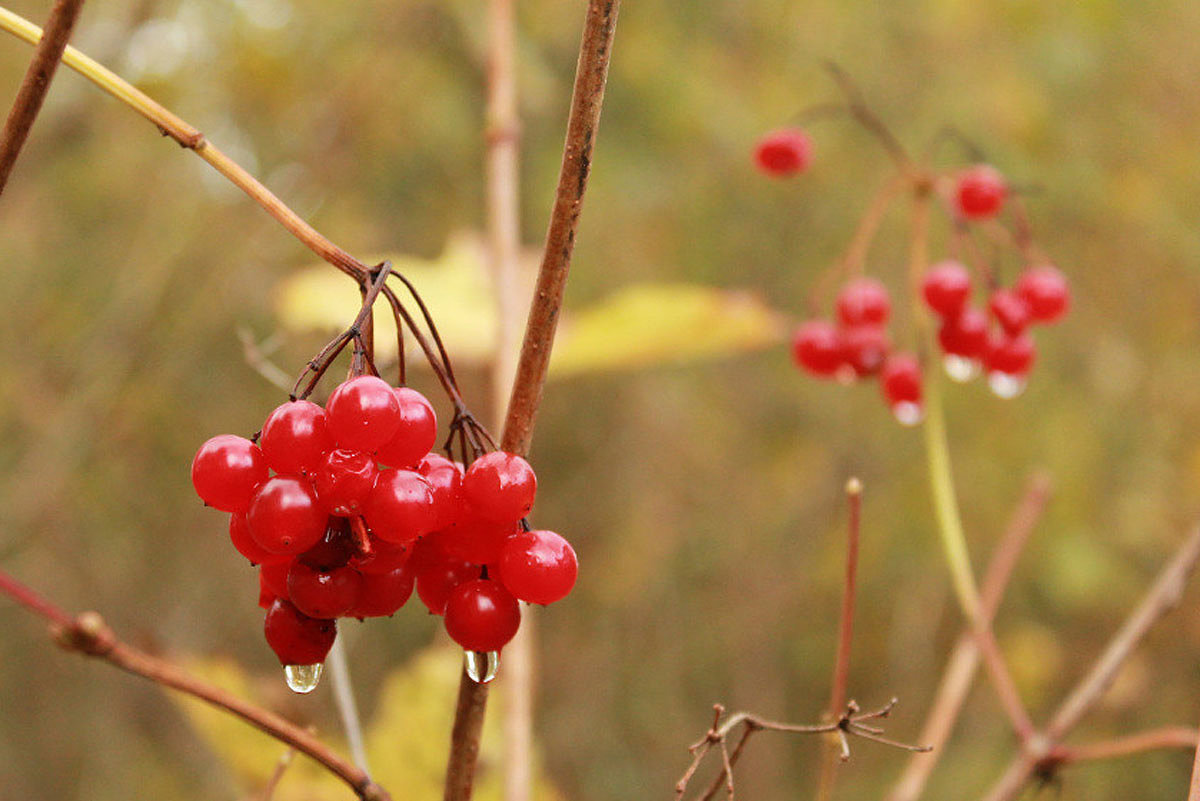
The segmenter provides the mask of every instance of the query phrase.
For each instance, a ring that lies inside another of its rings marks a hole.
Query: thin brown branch
[[[12,170],[42,105],[76,22],[84,0],[56,0],[45,28],[45,33],[38,43],[0,137],[0,194],[2,194]]]
[[[1196,749],[1191,778],[1189,784],[1189,792],[1187,801],[1200,801],[1200,744]]]
[[[543,255],[505,421],[501,447],[506,451],[523,455],[528,453],[537,412],[541,401],[587,183],[600,118],[620,0],[589,0],[581,42],[560,175]],[[464,670],[460,682],[460,691],[447,769],[444,801],[465,801],[470,798],[487,695],[487,685],[473,682]]]
[[[145,678],[161,686],[177,690],[230,713],[270,736],[305,754],[343,781],[364,801],[390,801],[390,796],[361,770],[337,754],[308,731],[274,713],[235,696],[223,689],[193,676],[171,662],[145,653],[120,640],[99,614],[91,611],[72,617],[14,578],[0,571],[0,593],[9,596],[29,610],[50,622],[56,641],[67,650],[101,659],[125,671]]]
[[[1054,769],[1084,762],[1112,759],[1163,749],[1195,749],[1200,739],[1197,729],[1180,726],[1170,726],[1095,743],[1073,746],[1057,745],[1043,761],[1044,766]]]
[[[980,655],[976,640],[967,632],[959,638],[948,660],[932,706],[922,730],[920,740],[933,746],[931,755],[912,757],[885,801],[913,801],[921,795],[928,778],[941,756],[974,680],[979,663]],[[1051,481],[1046,473],[1039,471],[1030,476],[1024,492],[986,569],[980,593],[982,618],[990,624],[996,613],[1019,557],[1042,514],[1051,492]]]
[[[267,783],[264,787],[260,796],[260,801],[271,801],[275,790],[287,769],[293,761],[296,752],[294,748],[288,747],[280,757],[272,774]]]
[[[1191,574],[1200,558],[1200,527],[1197,527],[1179,547],[1146,594],[1088,671],[1058,708],[1043,732],[1032,737],[984,797],[985,801],[1014,801],[1037,771],[1039,766],[1058,744],[1099,700],[1115,678],[1120,668],[1153,625],[1178,604]]]

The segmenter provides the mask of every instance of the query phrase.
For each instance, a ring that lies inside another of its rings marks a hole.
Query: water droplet
[[[288,665],[284,667],[285,678],[289,689],[299,694],[306,694],[312,692],[318,685],[323,672],[323,663],[305,665]]]
[[[965,383],[970,381],[979,375],[981,368],[979,360],[947,353],[943,360],[943,366],[946,373],[954,382]]]
[[[486,652],[465,651],[464,655],[466,672],[471,679],[477,683],[484,684],[491,682],[496,676],[499,668],[499,652],[495,651]]]
[[[918,403],[908,402],[899,402],[892,406],[892,412],[896,420],[902,425],[911,427],[919,424],[923,419],[924,414],[922,405]]]
[[[1023,392],[1027,383],[1024,376],[995,371],[988,374],[988,384],[992,392],[998,397],[1005,399],[1015,398]]]

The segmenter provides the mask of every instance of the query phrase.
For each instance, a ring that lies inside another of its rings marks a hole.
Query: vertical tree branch
[[[554,338],[597,133],[620,0],[589,0],[581,45],[558,186],[543,255],[507,413],[501,445],[505,451],[527,454],[546,378]],[[449,756],[444,801],[466,801],[471,794],[489,685],[475,683],[463,670]]]
[[[17,158],[40,110],[54,75],[61,60],[84,0],[56,0],[45,28],[45,34],[39,42],[0,136],[0,194],[2,194]]]

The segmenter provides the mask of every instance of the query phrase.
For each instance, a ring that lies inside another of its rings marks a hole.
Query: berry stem
[[[0,193],[2,193],[15,163],[41,108],[83,4],[84,0],[56,0],[46,26],[46,34],[38,43],[0,137]]]

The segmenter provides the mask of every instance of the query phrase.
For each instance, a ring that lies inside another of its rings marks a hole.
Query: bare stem
[[[1044,762],[1055,769],[1079,763],[1119,758],[1151,751],[1167,749],[1195,749],[1200,738],[1196,729],[1182,726],[1169,726],[1106,741],[1075,746],[1056,746]]]
[[[45,29],[46,33],[38,43],[0,137],[0,193],[2,193],[16,161],[40,110],[81,9],[84,0],[56,0]]]
[[[390,796],[361,770],[334,752],[311,733],[274,713],[235,696],[186,672],[175,664],[141,651],[121,641],[96,612],[85,612],[76,617],[72,617],[19,581],[0,571],[0,593],[10,597],[32,612],[49,621],[57,643],[67,650],[101,659],[119,668],[163,686],[177,690],[230,713],[278,740],[307,755],[344,782],[364,801],[389,801]]]
[[[170,137],[183,147],[192,150],[248,195],[299,240],[324,260],[362,282],[368,274],[366,266],[317,231],[243,168],[207,140],[203,133],[97,62],[68,45],[63,52],[62,62],[82,75],[156,125],[163,134]],[[41,28],[0,6],[0,28],[31,44],[37,44],[42,37]]]
[[[563,160],[545,247],[505,421],[501,447],[508,452],[527,455],[543,390],[588,178],[599,121],[620,4],[619,0],[589,0],[581,43],[573,95],[568,120]],[[452,734],[444,797],[446,801],[466,801],[471,793],[489,685],[475,683],[464,671],[460,680],[460,692]]]

